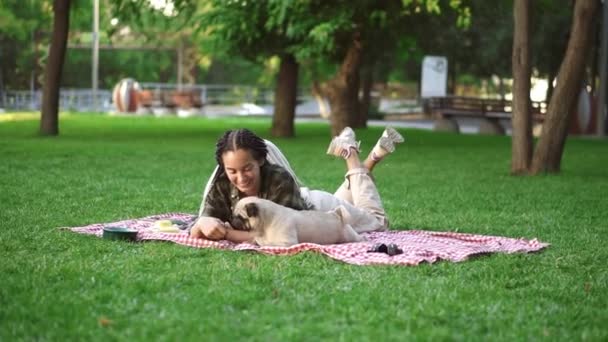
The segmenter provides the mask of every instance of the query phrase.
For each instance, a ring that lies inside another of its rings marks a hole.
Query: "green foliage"
[[[43,73],[36,66],[38,58],[42,59],[46,53],[42,49],[44,45],[43,40],[48,34],[49,27],[51,27],[52,8],[49,1],[30,1],[4,0],[0,3],[0,89],[14,89],[16,85],[22,85],[19,89],[28,89],[32,75]]]
[[[233,57],[225,60],[219,59],[214,59],[210,67],[200,72],[200,82],[207,84],[240,84],[247,85],[270,86],[274,85],[274,78],[269,76],[274,75],[275,71],[271,66],[266,67],[260,63],[255,63],[245,59],[237,57]]]
[[[424,53],[419,47],[416,39],[411,36],[406,36],[400,39],[394,53],[390,55],[384,54],[377,64],[377,74],[378,80],[385,80],[389,82],[396,82],[403,83],[412,80],[419,80],[421,72],[421,64],[424,57]]]
[[[218,1],[211,1],[210,9],[203,11],[197,20],[198,25],[197,30],[207,33],[202,41],[203,49],[207,46],[225,54],[236,54],[252,60],[262,60],[270,56],[291,52],[297,44],[309,31],[309,20],[298,21],[298,15],[303,10],[303,2],[270,1]]]
[[[379,59],[377,51],[382,51],[382,54],[390,54],[403,32],[403,20],[421,10],[430,13],[439,13],[440,2],[435,0],[422,1],[386,2],[365,1],[355,2],[336,2],[314,1],[301,2],[273,1],[212,1],[211,9],[203,13],[198,21],[200,30],[208,32],[207,41],[214,49],[233,54],[238,54],[253,60],[283,53],[293,53],[302,64],[314,59],[313,64],[329,62],[341,62],[355,32],[362,34],[368,60]],[[450,4],[459,8],[460,2]]]
[[[470,7],[464,5],[462,0],[450,0],[449,3],[450,8],[454,9],[458,15],[456,23],[458,27],[463,28],[468,28],[471,24],[472,15]]]
[[[537,71],[543,76],[547,76],[551,74],[555,77],[565,53],[566,47],[571,26],[572,15],[573,9],[571,4],[566,4],[547,0],[542,1],[536,1],[532,3],[531,41],[532,45],[531,52],[532,63]]]
[[[36,22],[33,18],[25,18],[19,17],[19,13],[14,13],[11,8],[4,7],[0,7],[0,18],[3,18],[0,22],[0,33],[4,40],[5,39],[26,40],[29,36],[31,31],[35,28]],[[21,6],[15,6],[19,8],[24,8]]]
[[[407,82],[420,79],[421,61],[425,55],[431,54],[443,44],[439,41],[446,39],[441,32],[434,32],[434,28],[447,31],[452,30],[456,32],[461,30],[457,26],[466,26],[470,16],[467,6],[459,1],[449,1],[433,0],[431,1],[402,1],[402,7],[396,7],[390,2],[381,7],[388,19],[380,26],[376,26],[373,22],[368,23],[367,27],[364,54],[365,54],[364,64],[374,69],[374,77],[377,82],[385,82],[390,81]]]
[[[13,39],[17,41],[24,41],[30,40],[33,32],[42,30],[48,32],[52,18],[52,1],[48,0],[29,0],[25,1],[13,0],[3,0],[0,4],[0,32],[1,39]]]
[[[148,50],[101,50],[99,56],[99,87],[103,89],[112,89],[120,79],[129,77],[141,82],[162,82],[173,83],[177,82],[176,58],[176,52],[163,50],[158,51]],[[68,49],[66,56],[66,64],[70,67],[64,69],[62,77],[62,88],[89,88],[91,84],[91,51],[87,49]]]
[[[54,138],[37,137],[38,119],[0,123],[0,189],[0,273],[4,276],[0,288],[0,341],[35,340],[278,340],[409,340],[520,341],[525,340],[580,340],[605,341],[608,337],[607,321],[608,287],[606,222],[608,146],[605,140],[570,138],[565,148],[562,174],[555,176],[509,177],[510,137],[441,134],[417,130],[401,130],[408,140],[373,171],[394,229],[421,229],[531,238],[552,244],[541,253],[479,256],[460,263],[441,262],[416,266],[358,266],[343,264],[319,254],[306,252],[293,256],[271,256],[254,253],[191,248],[164,242],[131,243],[106,240],[56,229],[62,226],[77,226],[169,212],[196,212],[202,188],[213,168],[214,142],[226,128],[247,127],[269,138],[270,121],[238,117],[225,120],[61,115],[61,136]],[[298,124],[296,138],[274,140],[309,187],[333,191],[343,179],[344,162],[325,156],[329,127],[325,124]],[[356,132],[368,151],[381,133],[380,126]]]
[[[144,34],[150,39],[158,39],[157,33],[173,33],[181,31],[183,29],[188,29],[188,25],[192,23],[197,8],[196,1],[188,0],[178,0],[166,1],[162,7],[154,7],[153,2],[146,0],[113,0],[108,3],[112,15],[122,23],[127,23],[134,30]]]
[[[512,1],[504,0],[490,1],[474,0],[328,1],[315,0],[303,1],[264,0],[259,1],[189,0],[171,1],[172,8],[155,8],[146,0],[100,0],[101,44],[129,46],[194,47],[196,52],[192,69],[199,83],[209,79],[222,79],[223,84],[262,79],[261,83],[270,84],[274,74],[265,65],[271,57],[287,53],[295,55],[302,66],[300,73],[303,85],[308,85],[311,80],[326,80],[332,77],[356,30],[362,34],[364,45],[364,63],[366,68],[373,68],[376,81],[410,81],[419,79],[421,58],[425,55],[443,55],[448,57],[451,70],[456,74],[465,73],[480,78],[496,75],[507,77],[511,75],[512,17]],[[5,0],[0,3],[0,57],[1,89],[29,89],[32,78],[39,79],[48,49],[52,25],[52,0]],[[532,49],[533,67],[539,76],[555,73],[561,62],[570,25],[572,7],[555,1],[544,0],[533,3]],[[125,74],[137,75],[138,79],[162,81],[175,79],[175,59],[170,52],[157,52],[157,60],[146,51],[101,52],[106,75],[100,75],[103,88]],[[88,0],[72,0],[69,44],[91,45],[92,2]],[[68,87],[91,83],[83,75],[90,75],[85,52],[69,50],[63,85]],[[233,80],[215,73],[232,63],[236,64]],[[35,82],[35,88],[41,88],[41,82]],[[252,63],[245,67],[244,58]]]
[[[501,77],[511,77],[511,56],[513,37],[513,2],[508,0],[488,1],[475,0],[467,2],[467,6],[459,6],[456,11],[445,12],[432,18],[423,16],[425,22],[417,22],[415,35],[419,48],[427,54],[447,55],[451,69],[455,68],[457,73],[466,73],[482,78],[497,75]],[[543,77],[551,71],[555,71],[561,62],[565,50],[566,36],[570,26],[571,6],[550,0],[533,2],[533,10],[531,24],[531,55],[534,69]],[[454,4],[465,4],[458,1],[453,1]],[[452,25],[455,21],[459,25]]]

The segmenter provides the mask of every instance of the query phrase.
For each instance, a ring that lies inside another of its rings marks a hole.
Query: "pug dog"
[[[233,211],[232,228],[254,232],[254,242],[261,246],[289,246],[305,242],[320,244],[333,244],[366,241],[348,224],[344,223],[344,217],[349,214],[343,206],[327,212],[311,210],[298,211],[275,203],[269,200],[256,197],[245,197],[236,204]]]

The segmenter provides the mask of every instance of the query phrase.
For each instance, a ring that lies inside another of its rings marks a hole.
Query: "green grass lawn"
[[[205,179],[214,167],[213,154],[216,139],[226,128],[247,127],[268,138],[270,123],[267,119],[137,118],[84,115],[66,115],[61,118],[61,136],[52,138],[37,136],[39,122],[34,117],[0,122],[0,341],[29,340],[251,340],[264,341],[371,340],[503,340],[608,340],[608,141],[574,138],[567,140],[560,175],[529,177],[510,177],[510,137],[441,134],[417,130],[403,130],[407,140],[374,173],[394,229],[421,229],[533,238],[552,244],[549,248],[537,254],[494,254],[459,263],[441,262],[413,267],[348,265],[311,252],[288,257],[195,248],[160,242],[132,243],[111,241],[55,229],[61,226],[76,226],[169,212],[197,212]],[[327,124],[298,124],[297,138],[273,140],[286,154],[297,173],[309,187],[333,191],[343,178],[344,163],[324,154],[330,137]],[[381,127],[356,131],[367,153],[381,132]]]

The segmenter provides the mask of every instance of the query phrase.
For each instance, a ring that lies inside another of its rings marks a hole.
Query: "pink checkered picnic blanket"
[[[104,226],[114,226],[127,227],[138,231],[137,241],[154,240],[170,241],[179,244],[199,248],[213,248],[235,250],[250,250],[273,255],[291,255],[305,251],[315,251],[346,263],[358,265],[383,264],[400,265],[417,265],[422,262],[434,263],[439,260],[458,262],[466,260],[472,256],[491,253],[525,253],[538,251],[550,245],[534,239],[530,240],[449,232],[439,232],[416,230],[373,232],[361,234],[368,240],[366,242],[326,245],[303,243],[288,247],[263,247],[247,243],[236,244],[228,241],[213,241],[190,237],[186,232],[174,233],[164,233],[156,231],[153,227],[155,220],[174,220],[189,221],[194,217],[190,214],[178,213],[169,213],[141,218],[125,220],[111,223],[93,224],[81,227],[67,228],[74,232],[102,236]],[[403,254],[392,256],[382,253],[370,253],[366,252],[376,243],[393,243],[403,250]]]

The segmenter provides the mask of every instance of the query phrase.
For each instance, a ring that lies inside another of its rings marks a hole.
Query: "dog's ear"
[[[249,203],[245,205],[245,209],[248,217],[257,217],[259,214],[259,210],[258,206],[254,203]]]

